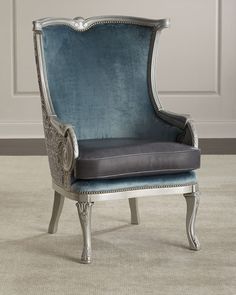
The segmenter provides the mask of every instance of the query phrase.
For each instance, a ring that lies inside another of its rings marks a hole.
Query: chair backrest
[[[150,86],[151,80],[151,63],[153,51],[153,46],[158,26],[150,22],[138,24],[138,22],[126,21],[122,22],[118,18],[113,21],[95,21],[86,29],[86,22],[77,21],[77,27],[68,22],[53,22],[42,27],[42,48],[47,82],[50,96],[55,113],[62,121],[73,125],[79,139],[127,137],[160,137],[158,130],[162,122],[156,115],[154,103]],[[177,133],[172,131],[173,134],[165,135],[171,140]]]

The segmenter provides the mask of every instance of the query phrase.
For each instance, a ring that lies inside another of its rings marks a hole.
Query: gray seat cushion
[[[77,158],[75,176],[79,179],[92,179],[117,178],[137,176],[180,173],[193,170],[200,167],[200,150],[196,148],[187,145],[174,142],[159,142],[154,139],[114,138],[116,139],[101,139],[83,140],[79,141],[79,158]]]

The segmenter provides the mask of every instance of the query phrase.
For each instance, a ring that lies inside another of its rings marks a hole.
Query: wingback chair
[[[78,210],[84,241],[81,263],[91,263],[91,209],[95,201],[122,199],[129,199],[132,224],[139,224],[139,218],[137,198],[173,194],[183,194],[187,202],[186,227],[190,249],[198,250],[200,246],[195,233],[195,221],[199,200],[199,194],[197,180],[194,170],[200,167],[200,154],[196,132],[189,116],[175,114],[164,110],[158,98],[156,79],[156,65],[157,49],[160,32],[170,24],[168,19],[155,20],[122,16],[106,16],[85,19],[78,17],[73,19],[55,18],[44,18],[33,22],[35,52],[46,142],[53,187],[55,192],[53,210],[48,232],[55,234],[65,197],[75,201]]]

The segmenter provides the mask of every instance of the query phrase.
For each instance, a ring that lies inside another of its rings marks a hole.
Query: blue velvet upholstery
[[[148,137],[163,141],[175,141],[181,130],[166,123],[157,117],[150,99],[148,87],[148,64],[150,60],[150,50],[153,32],[151,27],[126,24],[99,24],[83,32],[78,32],[65,25],[54,25],[43,28],[43,45],[47,76],[51,98],[56,114],[62,121],[73,125],[78,139],[111,138],[129,137],[138,138]]]
[[[191,172],[182,173],[165,175],[149,176],[135,177],[115,179],[99,180],[78,180],[73,184],[71,188],[73,192],[80,193],[84,193],[109,192],[123,190],[129,190],[145,188],[146,189],[154,187],[163,187],[168,186],[168,187],[181,185],[186,186],[184,185],[189,185],[196,184],[197,180],[195,172],[191,170]]]

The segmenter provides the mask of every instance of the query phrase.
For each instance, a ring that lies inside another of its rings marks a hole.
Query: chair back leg
[[[62,210],[64,203],[64,201],[65,197],[60,194],[59,193],[55,191],[54,196],[54,200],[52,214],[51,219],[49,224],[48,233],[53,234],[57,232],[59,219],[61,215]]]
[[[140,222],[140,218],[138,206],[138,198],[129,198],[129,203],[131,214],[131,224],[136,224],[137,226]]]

